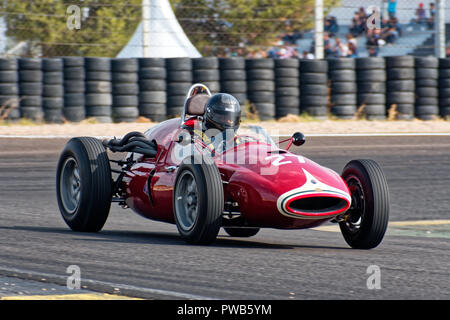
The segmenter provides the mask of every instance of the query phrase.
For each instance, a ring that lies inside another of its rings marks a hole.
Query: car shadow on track
[[[78,241],[105,242],[139,244],[171,245],[182,246],[192,246],[184,241],[177,233],[163,232],[139,231],[113,230],[104,230],[98,233],[76,232],[65,228],[34,226],[24,226],[2,227],[0,225],[0,229],[9,230],[33,232],[38,232],[71,236],[73,240]],[[219,235],[215,242],[207,247],[234,248],[286,249],[347,249],[348,248],[333,246],[307,245],[291,244],[279,244],[263,242],[254,238],[251,240],[238,239],[231,237]]]

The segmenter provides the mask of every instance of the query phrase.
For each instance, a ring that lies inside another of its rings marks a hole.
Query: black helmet
[[[223,93],[219,93],[212,96],[207,102],[205,108],[204,122],[207,129],[212,129],[214,128],[223,131],[227,129],[232,129],[236,130],[239,128],[241,116],[241,107],[239,103],[236,98],[229,94]]]

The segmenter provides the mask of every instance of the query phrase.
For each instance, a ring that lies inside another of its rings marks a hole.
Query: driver
[[[233,138],[234,140],[236,132],[240,126],[241,116],[241,107],[237,99],[230,94],[222,93],[218,93],[209,98],[205,106],[205,112],[203,116],[203,120],[200,125],[201,126],[200,130],[194,127],[193,130],[194,134],[198,135],[209,148],[216,151],[223,150],[226,148],[226,143]]]

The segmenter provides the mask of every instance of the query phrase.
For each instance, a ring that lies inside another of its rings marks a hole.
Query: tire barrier
[[[357,103],[358,111],[361,110],[367,120],[386,120],[386,81],[385,60],[380,57],[370,57],[366,58],[356,58],[356,72],[357,84],[356,88],[357,96]]]
[[[139,115],[138,104],[139,106],[138,92],[136,92],[136,88],[138,88],[138,73],[139,67],[137,59],[118,58],[118,59],[111,59],[111,68],[113,92],[112,115],[114,122],[135,122]]]
[[[49,123],[63,123],[64,90],[63,60],[58,58],[47,58],[42,60],[43,81],[42,102],[42,106],[44,113],[44,120]]]
[[[246,78],[245,59],[243,58],[237,57],[235,58],[220,58],[219,61],[220,79],[220,83],[221,91],[233,95],[239,102],[242,106],[246,104],[247,98],[247,83]]]
[[[213,93],[220,92],[230,93],[237,98],[245,111],[249,107],[262,120],[270,120],[305,113],[318,119],[327,119],[329,113],[341,119],[348,119],[363,116],[369,120],[382,120],[387,119],[410,120],[416,117],[422,120],[431,120],[440,117],[450,119],[450,58],[440,59],[432,57],[392,56],[393,57],[341,58],[322,60],[221,58],[158,58],[116,59],[96,57],[24,58],[0,58],[0,120],[14,121],[23,118],[51,123],[78,122],[88,118],[94,118],[99,122],[131,122],[142,116],[157,122],[180,115],[188,89],[194,82],[206,84]]]
[[[165,59],[159,58],[139,58],[139,88],[136,89],[139,91],[139,115],[157,122],[165,120],[166,116],[166,105],[167,101],[166,88],[166,80],[167,76]]]
[[[212,94],[220,92],[220,79],[219,62],[218,58],[214,57],[208,57],[204,58],[196,58],[192,60],[193,74],[193,83],[202,83],[208,86]]]
[[[107,58],[91,57],[86,57],[85,60],[85,103],[86,117],[90,118],[94,118],[100,123],[108,123],[112,122],[112,108],[113,94],[111,67],[111,59]],[[122,88],[120,84],[118,88]]]
[[[440,116],[445,119],[450,120],[450,58],[439,59],[439,106]]]
[[[166,59],[167,81],[167,117],[172,118],[181,114],[187,92],[192,84],[193,79],[192,70],[192,60],[188,58],[170,58]]]
[[[355,118],[357,107],[356,109],[357,99],[355,61],[354,59],[338,58],[328,59],[328,73],[330,81],[330,96],[331,114],[340,119],[351,119]]]
[[[439,61],[436,57],[415,57],[415,87],[416,89],[415,112],[416,117],[422,120],[433,120],[437,118],[439,113],[439,93],[438,84],[439,74],[438,69]]]
[[[386,88],[386,106],[387,110],[395,110],[398,120],[410,120],[414,118],[415,100],[415,78],[414,57],[410,56],[393,56],[385,58],[386,64],[386,73],[387,77]]]
[[[276,119],[289,115],[288,114],[298,115],[300,111],[300,107],[299,66],[299,60],[293,59],[279,59],[275,61],[275,91],[276,113]]]
[[[21,118],[26,118],[35,121],[40,121],[43,119],[42,100],[42,94],[43,86],[42,81],[43,77],[42,68],[42,63],[40,59],[28,58],[23,58],[18,60],[19,70],[19,83],[20,105],[20,114]]]
[[[17,121],[20,117],[19,98],[18,77],[18,71],[17,73],[18,65],[17,60],[11,59],[0,58],[0,119],[5,119],[11,121]]]
[[[328,85],[327,87],[328,79],[328,64],[326,60],[300,60],[300,107],[301,113],[306,113],[318,119],[326,119],[328,116],[327,99]]]
[[[85,82],[84,59],[83,57],[63,57],[64,88],[64,102],[63,115],[66,120],[72,122],[80,122],[86,118],[85,107]]]
[[[246,66],[247,88],[247,97],[249,101],[254,107],[259,119],[263,121],[267,120],[274,119],[276,113],[275,110],[275,84],[274,59],[246,59]]]

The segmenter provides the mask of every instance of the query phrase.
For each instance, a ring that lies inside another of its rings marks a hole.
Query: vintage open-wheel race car
[[[154,126],[145,133],[131,132],[120,139],[101,140],[91,137],[78,137],[70,139],[61,153],[57,169],[57,200],[64,221],[75,231],[94,232],[101,230],[107,219],[112,201],[146,218],[176,224],[180,235],[188,242],[194,244],[210,244],[215,240],[222,226],[231,237],[249,237],[254,235],[262,228],[295,229],[313,228],[330,221],[338,224],[347,243],[353,248],[370,249],[380,244],[387,228],[389,212],[389,192],[385,176],[379,165],[371,160],[353,160],[346,165],[341,175],[306,158],[288,151],[291,145],[301,146],[305,141],[304,135],[298,132],[277,145],[263,128],[253,125],[241,125],[239,129],[226,135],[222,131],[208,137],[221,139],[220,148],[214,147],[207,143],[201,126],[206,104],[212,94],[203,84],[195,84],[188,92],[181,118],[170,119]],[[110,159],[107,151],[122,152],[126,155],[120,160]],[[279,147],[283,142],[287,144],[285,149]]]

